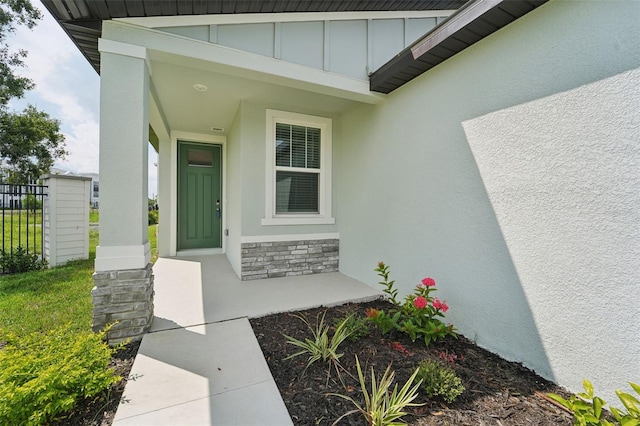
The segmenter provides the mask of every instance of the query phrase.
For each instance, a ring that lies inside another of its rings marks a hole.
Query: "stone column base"
[[[93,277],[95,286],[92,290],[93,308],[93,320],[92,327],[95,332],[104,329],[107,325],[115,323],[107,334],[108,343],[114,345],[128,339],[135,340],[140,340],[149,329],[153,318],[153,303],[154,293],[152,263],[149,263],[145,268],[125,270],[94,272]]]

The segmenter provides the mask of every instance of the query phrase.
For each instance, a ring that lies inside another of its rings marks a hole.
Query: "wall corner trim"
[[[151,64],[147,52],[147,48],[142,46],[130,44],[112,40],[102,38],[98,38],[98,49],[100,53],[110,53],[144,60],[151,75]]]

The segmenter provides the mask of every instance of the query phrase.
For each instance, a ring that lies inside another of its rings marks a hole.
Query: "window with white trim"
[[[331,224],[336,222],[331,216],[331,119],[294,113],[272,110],[267,110],[267,151],[265,217],[262,222],[263,225],[310,224]]]

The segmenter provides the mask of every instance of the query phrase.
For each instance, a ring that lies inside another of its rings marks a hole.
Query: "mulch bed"
[[[390,363],[396,374],[396,381],[402,386],[416,368],[418,363],[426,358],[438,359],[454,369],[467,389],[451,404],[429,398],[421,393],[415,402],[426,403],[421,407],[410,407],[403,421],[413,425],[573,425],[572,416],[535,393],[555,392],[567,396],[565,391],[519,364],[507,361],[479,347],[464,337],[448,338],[425,347],[423,342],[413,342],[404,334],[392,332],[384,336],[372,323],[369,335],[356,342],[344,341],[338,352],[344,353],[339,362],[348,373],[342,371],[340,375],[333,368],[329,376],[326,362],[319,361],[305,370],[308,358],[303,355],[287,360],[283,359],[298,349],[287,343],[284,334],[300,339],[311,336],[310,329],[291,312],[250,320],[253,328],[276,383],[294,423],[298,425],[330,425],[341,416],[354,408],[351,403],[335,396],[326,396],[327,393],[347,394],[362,401],[355,364],[356,354],[368,378],[372,365],[379,378]],[[362,316],[367,308],[387,309],[391,306],[383,300],[367,303],[351,304],[330,308],[318,308],[296,313],[305,316],[313,327],[317,320],[325,311],[327,324],[354,312]],[[353,414],[341,419],[339,425],[365,425],[364,418],[359,414]],[[445,353],[450,360],[441,360]]]
[[[362,401],[355,364],[356,354],[368,380],[372,366],[378,379],[390,363],[400,387],[411,375],[419,362],[427,358],[436,359],[455,370],[466,389],[453,403],[448,404],[440,400],[431,400],[422,393],[415,402],[426,403],[420,407],[410,407],[406,416],[402,420],[411,425],[425,426],[434,425],[573,425],[572,416],[535,393],[553,392],[569,397],[564,390],[517,363],[507,361],[481,348],[462,336],[457,339],[448,338],[425,347],[421,341],[413,342],[403,334],[391,332],[385,336],[371,323],[369,335],[355,342],[345,341],[340,347],[340,366],[344,369],[339,376],[333,366],[329,375],[326,363],[318,362],[306,369],[307,357],[303,355],[289,360],[283,359],[297,350],[294,346],[287,343],[284,334],[301,339],[312,336],[306,325],[293,315],[304,315],[313,327],[324,312],[327,324],[333,324],[334,318],[342,318],[352,313],[363,316],[367,308],[388,309],[392,306],[386,301],[375,301],[367,303],[350,304],[329,308],[318,308],[299,312],[276,314],[250,321],[273,376],[295,425],[330,425],[345,413],[354,409],[352,403],[326,393],[346,394]],[[140,343],[134,341],[113,355],[111,365],[124,380],[95,398],[80,401],[70,416],[52,423],[53,426],[108,426],[112,424]],[[366,425],[363,417],[358,413],[342,418],[338,425]]]

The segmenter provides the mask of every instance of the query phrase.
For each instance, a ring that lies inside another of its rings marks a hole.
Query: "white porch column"
[[[172,187],[172,172],[171,152],[172,146],[170,138],[159,138],[158,174],[159,188],[159,215],[161,219],[159,220],[158,251],[159,256],[176,256],[175,245],[171,244],[171,236],[175,234],[176,225],[172,225],[177,222],[172,216],[172,202],[171,191],[177,190]]]
[[[149,70],[146,57],[146,48],[102,39],[99,44],[101,54],[100,129],[100,238],[96,253],[93,296],[94,305],[93,328],[99,329],[114,321],[119,322],[109,333],[110,343],[129,338],[140,338],[149,328],[153,314],[153,278],[150,262],[150,248],[148,240],[148,170],[149,106]]]
[[[158,162],[158,197],[159,213],[158,236],[157,244],[159,257],[175,255],[175,247],[171,253],[171,235],[175,235],[175,231],[172,232],[172,227],[175,222],[171,215],[172,211],[172,202],[171,193],[177,191],[172,186],[172,173],[174,173],[172,166],[172,146],[170,134],[170,129],[167,123],[164,112],[155,92],[152,87],[150,99],[150,124],[157,138]]]

